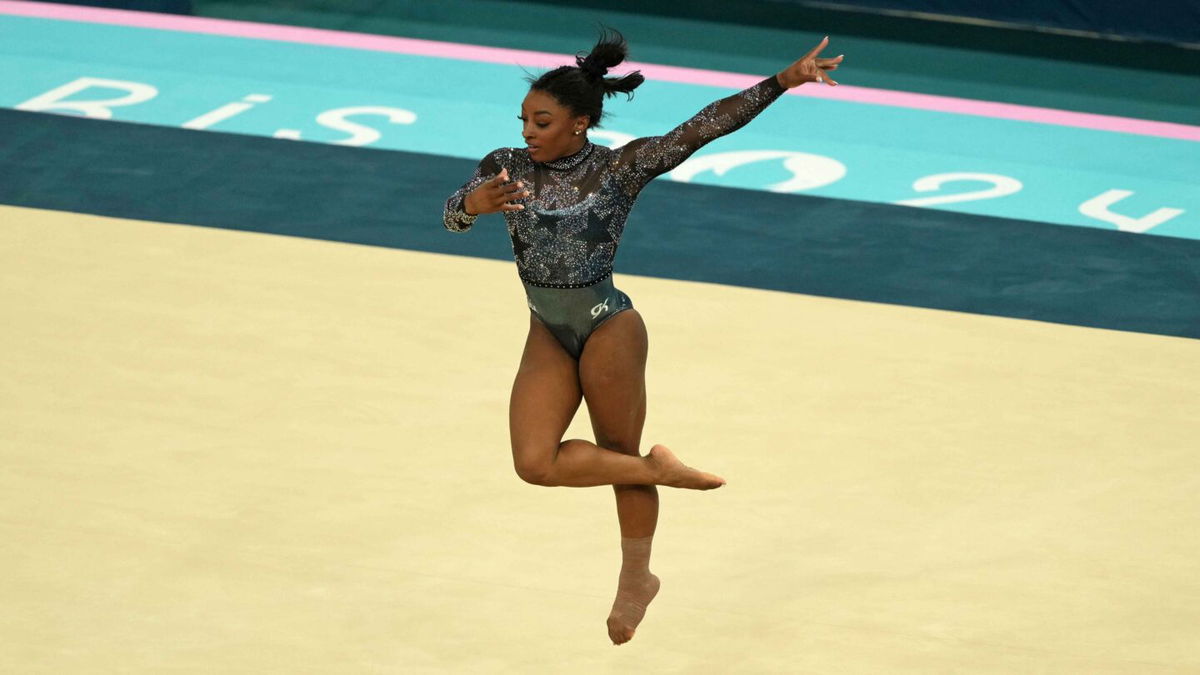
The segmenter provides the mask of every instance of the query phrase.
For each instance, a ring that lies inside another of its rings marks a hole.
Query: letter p
[[[112,119],[112,107],[140,104],[157,96],[158,90],[154,87],[143,83],[87,77],[82,77],[42,94],[16,106],[16,109],[30,111],[57,111],[78,113],[87,117],[106,119]],[[124,96],[115,98],[88,100],[63,100],[92,87],[124,90],[128,93]]]

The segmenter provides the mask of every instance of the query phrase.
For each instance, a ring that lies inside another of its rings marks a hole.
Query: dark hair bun
[[[623,62],[627,56],[628,48],[623,36],[617,31],[601,26],[600,38],[589,54],[576,56],[576,66],[564,65],[537,76],[531,75],[527,78],[533,90],[547,92],[576,115],[586,115],[589,119],[588,128],[597,126],[604,115],[603,104],[605,98],[620,93],[626,93],[631,99],[633,90],[644,82],[644,77],[636,71],[620,77],[606,77],[609,70]]]
[[[611,96],[617,93],[625,93],[631,96],[634,89],[644,82],[644,77],[637,71],[621,77],[605,77],[609,70],[623,62],[628,55],[628,46],[621,33],[613,29],[602,27],[600,38],[587,56],[576,55],[576,65],[589,80],[601,83],[604,96]]]

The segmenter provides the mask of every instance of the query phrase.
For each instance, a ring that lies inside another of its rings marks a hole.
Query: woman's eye
[[[536,123],[536,127],[537,126],[540,128],[544,128],[550,125],[548,124],[550,123]]]

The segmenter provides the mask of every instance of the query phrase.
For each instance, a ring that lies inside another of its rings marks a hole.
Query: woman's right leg
[[[515,469],[523,480],[537,485],[582,487],[623,483],[654,484],[657,479],[655,466],[643,458],[630,456],[604,449],[584,440],[561,440],[580,404],[582,396],[578,377],[578,363],[568,354],[540,321],[531,316],[530,329],[519,369],[514,382],[510,404],[510,432]]]
[[[611,318],[590,336],[580,360],[580,380],[597,442],[604,447],[630,455],[639,455],[647,404],[645,376],[648,341],[644,323],[639,313],[631,309]],[[659,592],[661,579],[650,571],[651,548],[659,513],[659,499],[656,485],[614,485],[621,538],[622,560],[614,602],[606,623],[609,636],[614,644],[623,644],[632,639],[650,604]]]
[[[652,454],[646,457],[623,454],[581,439],[561,440],[581,401],[578,364],[563,348],[539,320],[531,316],[531,325],[520,367],[514,382],[510,404],[510,433],[515,469],[522,479],[537,485],[583,487],[602,485],[661,485],[697,489],[711,489],[722,484],[712,476],[685,466],[669,453]]]

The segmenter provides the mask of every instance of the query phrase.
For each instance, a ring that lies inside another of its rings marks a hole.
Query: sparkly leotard
[[[745,90],[711,104],[664,136],[638,138],[615,150],[587,142],[576,154],[545,163],[534,162],[526,149],[502,148],[489,153],[479,164],[473,176],[447,200],[444,213],[445,228],[457,232],[466,232],[477,218],[463,211],[465,196],[506,167],[512,181],[521,181],[532,195],[521,202],[525,210],[503,212],[519,274],[525,286],[531,310],[554,332],[568,352],[578,359],[588,335],[603,322],[633,304],[611,285],[613,262],[626,219],[640,191],[651,179],[674,168],[710,141],[744,126],[785,91],[774,75]],[[584,294],[555,294],[547,289],[570,290],[587,288],[600,293]]]

